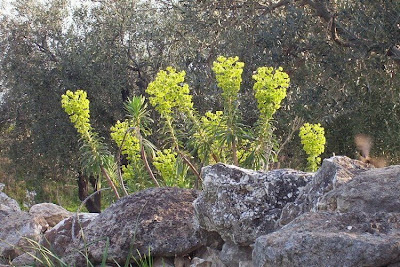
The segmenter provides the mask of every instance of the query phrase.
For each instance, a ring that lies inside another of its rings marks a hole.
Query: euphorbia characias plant
[[[89,106],[90,102],[87,98],[87,93],[81,89],[74,92],[68,90],[62,97],[61,104],[67,114],[68,114],[71,121],[81,137],[83,143],[81,147],[81,159],[83,169],[90,174],[98,175],[101,173],[107,180],[114,192],[117,198],[119,198],[119,194],[110,176],[110,170],[106,170],[111,168],[113,164],[113,158],[98,136],[93,130],[90,124],[90,113]]]
[[[302,145],[304,150],[308,156],[307,158],[308,164],[308,171],[316,171],[318,167],[321,162],[320,154],[324,152],[326,142],[324,128],[319,124],[314,124],[306,123],[300,128],[299,137],[300,135]]]
[[[172,143],[172,147],[181,158],[188,165],[199,180],[201,179],[198,171],[191,162],[188,157],[181,150],[179,142],[173,125],[175,112],[179,112],[186,113],[189,117],[193,119],[193,107],[192,96],[188,93],[190,92],[188,84],[184,83],[185,73],[184,71],[178,72],[172,67],[167,67],[165,71],[161,70],[157,75],[154,81],[149,84],[146,91],[150,96],[150,102],[153,106],[165,120]]]

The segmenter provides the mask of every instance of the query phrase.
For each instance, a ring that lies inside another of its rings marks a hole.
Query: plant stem
[[[176,150],[179,155],[183,160],[189,167],[196,176],[197,178],[197,182],[202,181],[200,174],[187,157],[180,151],[178,142],[175,135],[174,130],[172,126],[172,123],[170,118],[166,118],[168,128],[169,128],[173,142],[174,146]]]
[[[239,166],[237,155],[237,150],[236,139],[234,136],[232,143],[232,156],[234,164],[234,165]]]
[[[105,166],[100,166],[101,171],[103,175],[104,175],[108,182],[110,186],[113,190],[118,200],[119,199],[120,199],[119,193],[118,192],[115,186],[115,185],[111,179],[108,173],[104,167]]]
[[[140,142],[141,156],[144,163],[146,169],[150,176],[157,186],[157,187],[161,187],[160,186],[151,169],[148,162],[144,148],[142,142],[142,138],[140,134]]]
[[[117,161],[118,175],[121,185],[122,188],[125,195],[127,196],[129,195],[125,187],[124,182],[122,177],[121,168],[121,160],[120,160],[122,148],[124,143],[126,139],[127,134],[134,128],[131,127],[126,130],[122,141],[119,147],[117,154]]]

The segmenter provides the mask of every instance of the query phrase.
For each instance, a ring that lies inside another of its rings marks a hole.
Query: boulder
[[[29,213],[34,217],[42,217],[47,223],[49,227],[53,227],[61,221],[66,218],[71,217],[73,213],[72,213],[68,211],[62,207],[52,203],[41,203],[39,204],[34,205],[30,208]]]
[[[138,252],[142,254],[148,254],[149,248],[153,257],[161,256],[165,257],[185,255],[204,245],[205,241],[196,230],[194,226],[194,209],[192,203],[199,193],[195,190],[174,188],[150,188],[122,198],[101,213],[84,228],[85,235],[89,259],[96,263],[101,262],[106,246],[108,239],[108,260],[111,264],[115,261],[119,263],[124,263],[130,250],[135,257]],[[74,246],[76,247],[83,247],[83,243]],[[78,258],[69,256],[69,259]]]
[[[220,259],[220,251],[209,247],[204,247],[196,252],[194,257],[191,263],[190,267],[227,267]]]
[[[21,255],[20,255],[14,259],[13,258],[12,262],[11,262],[13,266],[24,267],[28,267],[35,266],[35,258],[30,255],[28,254],[30,253],[25,253]]]
[[[318,209],[321,210],[337,211],[342,213],[347,212],[363,212],[367,213],[386,212],[396,212],[400,213],[400,199],[399,195],[400,185],[400,165],[383,168],[373,169],[361,173],[344,185],[334,189],[323,196],[318,204]]]
[[[384,213],[368,214],[360,212],[351,212],[342,214],[334,212],[321,212],[312,212],[304,214],[276,232],[258,238],[255,243],[253,253],[253,263],[255,267],[279,266],[283,267],[302,266],[324,266],[328,267],[341,266],[351,267],[362,266],[387,266],[400,263],[400,213]]]
[[[335,156],[328,159],[325,159],[320,169],[315,174],[311,181],[307,184],[294,202],[288,204],[283,208],[281,216],[279,220],[279,225],[282,226],[288,223],[300,215],[310,211],[316,211],[318,206],[319,201],[323,196],[325,194],[332,190],[340,187],[353,179],[357,175],[373,168],[370,164],[367,164],[357,160],[354,160],[344,156]]]
[[[96,213],[81,213],[78,215],[74,215],[61,221],[50,230],[45,233],[42,243],[45,247],[51,250],[55,255],[60,256],[64,256],[66,251],[72,251],[76,249],[75,244],[79,244],[79,242],[85,233],[84,234],[83,229],[99,215]]]
[[[0,194],[0,212],[2,211],[17,212],[21,211],[20,207],[17,201],[7,196],[5,193],[1,192],[4,186],[4,184],[0,184],[0,189],[1,187]]]
[[[270,233],[277,229],[277,222],[280,217],[282,209],[286,204],[295,201],[301,190],[312,179],[312,173],[308,173],[287,169],[275,170],[268,172],[261,172],[243,169],[238,167],[222,164],[215,165],[202,168],[203,184],[203,190],[194,203],[196,217],[199,227],[207,231],[214,231],[219,233],[224,241],[228,242],[232,242],[240,246],[247,246],[253,243],[257,237]]]
[[[37,242],[40,240],[42,233],[47,229],[42,226],[46,224],[42,218],[33,218],[29,213],[20,211],[6,211],[2,210],[0,213],[0,256],[11,260],[27,251],[31,251],[34,246],[31,241]]]
[[[228,242],[223,245],[222,251],[220,253],[220,259],[226,266],[233,267],[238,267],[242,265],[245,265],[252,260],[252,251],[253,249],[249,246],[238,246],[230,242]]]

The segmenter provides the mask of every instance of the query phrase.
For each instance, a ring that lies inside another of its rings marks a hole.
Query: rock
[[[21,210],[17,201],[9,197],[4,193],[0,191],[0,212],[3,211],[17,212],[21,211]]]
[[[239,263],[239,267],[254,267],[253,263],[251,262],[253,261],[240,261]]]
[[[348,267],[355,266],[386,266],[400,262],[400,213],[378,213],[373,215],[364,213],[346,213],[342,214],[331,212],[311,212],[304,214],[276,232],[258,238],[254,244],[253,261],[255,267],[280,266],[284,267],[301,266],[344,266]]]
[[[322,165],[313,178],[304,188],[304,189],[293,203],[288,203],[283,209],[279,223],[282,226],[288,223],[303,213],[317,210],[318,203],[322,196],[328,192],[352,180],[357,175],[367,170],[372,169],[370,165],[357,160],[355,160],[342,156],[336,156],[324,160]]]
[[[169,259],[162,257],[158,257],[154,259],[153,263],[154,264],[150,266],[152,267],[175,267],[172,261]]]
[[[203,190],[194,203],[197,218],[199,226],[207,231],[217,231],[226,242],[232,242],[240,246],[246,246],[253,243],[257,237],[274,231],[277,227],[277,222],[280,217],[282,209],[286,204],[295,201],[301,190],[311,178],[313,174],[288,169],[274,170],[266,173],[248,170],[233,166],[222,164],[215,165],[202,168],[203,184]]]
[[[385,212],[400,212],[400,199],[399,195],[400,183],[400,166],[391,166],[389,167],[369,170],[361,173],[344,185],[329,192],[322,197],[318,204],[318,210],[325,210],[342,212],[364,212],[368,213]]]
[[[212,267],[212,262],[202,259],[195,257],[191,262],[191,263],[190,267]]]
[[[35,217],[43,217],[49,226],[49,227],[53,227],[61,221],[66,218],[71,217],[73,213],[72,213],[68,211],[62,207],[52,203],[41,203],[32,206],[29,211],[30,214]]]
[[[228,242],[223,245],[222,251],[220,253],[220,259],[226,266],[233,267],[239,267],[240,265],[244,265],[244,262],[250,262],[252,259],[252,248],[248,246],[238,246],[230,242]]]
[[[13,259],[27,251],[31,251],[33,247],[30,241],[38,242],[40,239],[42,233],[46,230],[41,226],[46,223],[40,218],[33,218],[30,214],[26,212],[6,211],[2,210],[0,213],[0,241],[0,256],[13,260]]]
[[[106,246],[106,239],[109,239],[108,258],[110,263],[116,261],[123,264],[131,247],[135,257],[137,250],[142,254],[147,254],[150,247],[152,257],[162,256],[165,257],[185,255],[204,245],[205,241],[194,228],[194,209],[192,203],[199,193],[195,190],[174,188],[150,188],[132,195],[122,198],[100,214],[84,228],[87,244],[91,244],[88,248],[88,254],[90,259],[97,263],[101,262]]]
[[[202,267],[206,266],[213,267],[227,267],[220,259],[219,254],[220,256],[220,251],[209,247],[204,247],[196,252],[195,256],[192,261],[190,267]]]
[[[25,253],[21,255],[12,260],[12,262],[11,262],[13,266],[23,267],[27,266],[25,267],[35,266],[35,260],[32,256],[27,253]]]
[[[174,260],[173,266],[176,267],[189,267],[190,265],[190,259],[187,257],[177,256],[179,257],[175,257]]]
[[[44,238],[42,245],[49,249],[56,255],[60,257],[64,256],[66,251],[72,251],[77,248],[74,246],[79,243],[80,240],[84,234],[82,231],[89,223],[95,219],[99,215],[96,213],[80,213],[78,216],[74,215],[61,221],[50,230],[45,233]]]

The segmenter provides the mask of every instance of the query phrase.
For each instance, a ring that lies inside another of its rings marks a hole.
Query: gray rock
[[[14,259],[13,258],[12,262],[11,262],[13,266],[24,267],[28,267],[35,266],[35,259],[30,255],[27,253],[23,253],[25,254],[20,255]]]
[[[300,193],[302,187],[304,187],[311,178],[313,174],[288,169],[274,170],[266,173],[248,170],[233,166],[222,164],[217,164],[202,168],[203,184],[203,190],[194,203],[197,218],[199,227],[207,231],[213,231],[218,232],[225,241],[234,243],[241,246],[246,246],[253,243],[257,237],[274,231],[277,227],[277,222],[280,217],[282,209],[286,204],[294,201]]]
[[[194,228],[194,209],[192,203],[199,193],[194,190],[174,188],[151,188],[120,199],[114,204],[100,214],[84,228],[86,240],[86,244],[90,244],[88,247],[88,253],[89,257],[93,262],[97,263],[101,262],[106,246],[107,237],[109,241],[108,254],[108,260],[111,264],[115,260],[119,263],[124,263],[131,247],[135,257],[137,250],[142,254],[147,254],[150,247],[152,257],[164,256],[164,257],[185,255],[204,245],[205,241]]]
[[[172,261],[169,259],[162,257],[158,257],[153,260],[153,265],[150,267],[175,267]]]
[[[357,175],[367,170],[371,169],[371,165],[342,156],[336,156],[324,160],[322,166],[316,173],[310,183],[308,183],[295,201],[286,205],[283,209],[279,223],[282,226],[288,223],[303,213],[317,210],[318,203],[324,194],[352,180]]]
[[[56,255],[60,257],[64,256],[66,251],[75,251],[77,244],[79,244],[84,235],[83,229],[92,221],[99,215],[96,213],[81,213],[77,216],[75,215],[61,221],[55,226],[50,230],[45,233],[42,245],[49,249]]]
[[[253,262],[255,267],[279,266],[283,267],[302,266],[348,267],[369,266],[385,266],[400,262],[400,213],[380,213],[375,215],[363,213],[348,213],[342,214],[330,212],[320,212],[314,213],[310,212],[301,216],[279,230],[271,234],[260,237],[255,242],[253,254]]]
[[[220,259],[226,266],[233,267],[238,267],[242,265],[246,265],[245,262],[251,262],[252,258],[252,248],[248,246],[238,246],[230,242],[228,242],[223,245],[222,251],[220,253]]]
[[[29,211],[30,214],[35,217],[43,217],[49,226],[49,227],[53,227],[61,221],[66,218],[71,217],[73,213],[72,213],[68,211],[62,207],[52,203],[41,203],[32,206]]]
[[[205,267],[203,266],[212,267],[227,267],[220,259],[220,251],[209,247],[204,247],[204,248],[197,251],[191,263],[190,267]]]
[[[12,260],[13,259],[27,251],[31,251],[34,247],[30,241],[38,242],[41,238],[41,234],[46,230],[41,226],[46,223],[40,218],[34,218],[28,213],[19,211],[6,211],[2,210],[0,213],[0,256],[7,258]]]
[[[368,213],[385,212],[400,212],[400,199],[399,195],[400,185],[400,166],[390,166],[390,167],[375,169],[363,172],[344,185],[329,192],[322,197],[318,204],[318,209],[342,212],[364,212]]]
[[[213,262],[209,261],[199,258],[195,257],[191,262],[191,263],[190,267],[212,267],[212,263]]]
[[[0,191],[0,212],[3,211],[17,212],[21,211],[21,210],[17,201],[9,197],[4,193]]]
[[[179,257],[175,257],[174,260],[173,266],[176,267],[189,267],[190,265],[190,259],[188,257],[184,257],[178,256]]]

